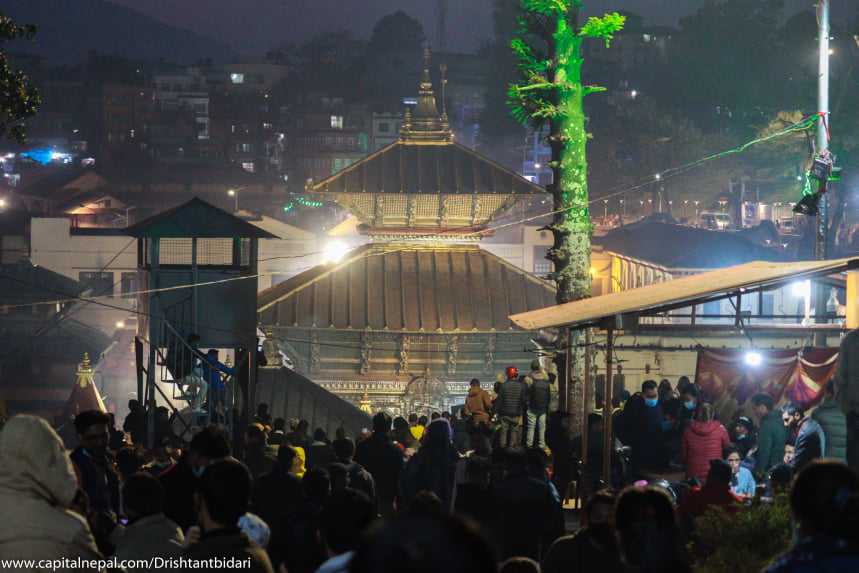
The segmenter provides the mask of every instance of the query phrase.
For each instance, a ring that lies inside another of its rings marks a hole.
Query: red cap
[[[506,377],[508,380],[511,379],[518,378],[519,372],[517,367],[513,366],[508,366],[505,370]]]

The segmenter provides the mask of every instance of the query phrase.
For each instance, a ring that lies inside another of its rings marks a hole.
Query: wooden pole
[[[611,483],[611,465],[613,449],[612,431],[613,371],[612,359],[614,342],[613,338],[614,334],[614,329],[612,325],[608,325],[606,329],[607,336],[605,349],[606,355],[606,369],[604,395],[603,420],[604,435],[603,438],[603,481],[607,484]]]

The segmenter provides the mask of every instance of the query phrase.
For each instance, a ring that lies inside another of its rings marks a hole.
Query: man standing
[[[841,342],[839,353],[839,361],[835,377],[835,398],[846,418],[847,436],[847,449],[846,456],[849,467],[855,472],[859,473],[859,362],[852,360],[852,356],[856,356],[859,351],[859,328],[847,334]]]
[[[773,397],[762,392],[752,397],[753,411],[760,421],[759,428],[757,460],[755,469],[760,479],[765,477],[769,469],[783,461],[784,446],[787,439],[787,430],[784,425],[780,411],[775,409]]]
[[[394,514],[394,501],[397,495],[400,476],[404,464],[403,455],[388,435],[391,429],[391,418],[385,412],[380,412],[373,417],[373,433],[371,437],[359,443],[356,449],[355,461],[366,469],[372,476],[376,486],[376,492],[378,500],[379,511],[385,518]]]
[[[526,407],[527,387],[518,377],[518,369],[514,367],[507,367],[506,372],[506,381],[500,386],[495,405],[497,413],[500,419],[500,431],[499,444],[501,448],[521,446],[522,434],[522,418]]]
[[[640,471],[657,470],[665,466],[666,460],[663,436],[663,416],[658,397],[657,383],[651,379],[642,383],[641,392],[630,398],[623,412],[619,432],[620,439],[631,448],[631,473],[636,478],[641,476]]]
[[[492,406],[492,399],[488,392],[482,389],[479,380],[475,378],[471,380],[468,394],[466,399],[464,408],[466,415],[470,415],[473,425],[477,426],[483,424],[488,424],[490,420],[490,414]]]
[[[549,407],[551,389],[549,377],[538,359],[534,359],[531,365],[531,371],[526,380],[529,390],[528,394],[526,447],[546,448],[545,436],[547,415]]]
[[[846,462],[847,452],[847,424],[845,416],[834,399],[835,388],[831,381],[824,386],[824,400],[813,412],[812,417],[821,427],[825,440],[823,457]]]

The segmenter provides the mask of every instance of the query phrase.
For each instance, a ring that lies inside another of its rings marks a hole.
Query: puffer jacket
[[[100,555],[86,520],[78,514],[69,510],[77,490],[77,481],[71,461],[59,437],[44,419],[35,416],[19,415],[9,420],[0,433],[0,505],[3,509],[3,518],[0,522],[0,559],[47,559],[68,558],[99,559]],[[15,571],[29,571],[25,567]]]
[[[825,448],[824,457],[846,461],[847,441],[847,430],[846,417],[834,400],[827,399],[813,412],[812,417],[820,426],[823,432],[825,439]]]
[[[798,473],[810,463],[816,459],[820,458],[825,448],[825,439],[822,429],[818,423],[810,417],[806,417],[799,423],[798,434],[795,443],[795,453],[790,465],[794,471],[794,476]]]
[[[501,416],[514,417],[518,417],[522,415],[526,406],[527,396],[527,386],[522,382],[517,379],[510,379],[501,384],[496,401],[495,406],[497,414]]]
[[[709,471],[710,461],[714,459],[721,459],[723,455],[723,450],[731,443],[727,431],[723,425],[717,421],[701,422],[693,420],[685,429],[682,438],[682,458],[686,465],[686,478],[696,478],[704,482]]]
[[[549,375],[543,370],[539,370],[530,372],[525,382],[529,387],[528,409],[532,412],[539,413],[548,413],[551,390]]]

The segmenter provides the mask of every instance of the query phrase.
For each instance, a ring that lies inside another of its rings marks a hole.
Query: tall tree
[[[20,143],[26,142],[26,129],[24,121],[35,114],[40,103],[39,94],[28,78],[22,71],[13,69],[10,64],[6,53],[1,44],[18,39],[32,39],[36,31],[34,26],[17,24],[4,14],[0,12],[0,136],[10,136]]]
[[[589,212],[588,177],[586,150],[588,136],[583,105],[585,96],[605,89],[582,84],[582,44],[587,39],[600,39],[608,44],[615,34],[623,28],[625,17],[615,12],[601,17],[590,17],[582,26],[578,22],[583,0],[521,0],[521,13],[518,30],[510,45],[518,61],[520,80],[510,86],[508,93],[511,114],[519,121],[539,129],[547,121],[550,126],[549,144],[552,154],[550,165],[553,172],[553,182],[549,187],[553,197],[553,221],[548,227],[553,232],[554,244],[545,257],[554,263],[553,277],[557,286],[557,303],[564,303],[588,297],[591,290],[590,262],[592,229]],[[570,367],[574,379],[581,379],[583,353],[574,339],[563,341],[572,349],[573,363]],[[565,403],[568,410],[573,402],[581,403],[580,385],[567,380]]]

